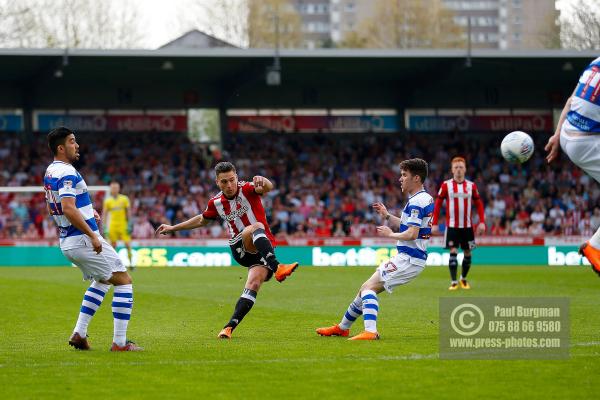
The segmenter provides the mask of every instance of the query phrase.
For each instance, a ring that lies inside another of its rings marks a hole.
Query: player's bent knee
[[[251,233],[259,229],[265,229],[264,224],[261,223],[261,222],[257,222],[247,227]]]
[[[375,290],[375,285],[368,281],[368,282],[363,283],[359,291],[359,295],[360,294],[365,290]]]
[[[260,229],[264,229],[264,225],[262,223],[258,222],[247,226],[243,229],[242,234],[244,236],[251,236],[256,230]]]
[[[123,285],[132,284],[132,279],[130,275],[128,273],[124,272],[117,272],[112,275],[108,282],[116,286]]]

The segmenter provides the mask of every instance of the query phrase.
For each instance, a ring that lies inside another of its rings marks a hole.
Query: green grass
[[[383,339],[377,342],[349,342],[341,338],[320,338],[314,332],[314,328],[337,322],[361,283],[372,273],[370,268],[304,268],[284,283],[268,282],[259,294],[256,306],[234,333],[232,341],[216,340],[216,334],[228,319],[243,286],[246,270],[239,268],[142,269],[134,273],[135,306],[128,336],[147,349],[141,353],[112,353],[108,351],[112,338],[111,294],[95,316],[89,331],[92,352],[73,351],[66,343],[74,325],[85,286],[77,270],[65,268],[0,268],[0,399],[91,398],[160,398],[255,399],[336,398],[511,399],[573,399],[594,398],[600,391],[600,281],[588,268],[512,267],[474,267],[472,271],[473,290],[448,293],[446,268],[428,268],[412,283],[380,297],[379,329]],[[470,360],[452,361],[438,359],[438,297],[449,296],[565,296],[571,299],[571,357],[567,360]],[[359,320],[352,332],[358,332],[363,326]]]

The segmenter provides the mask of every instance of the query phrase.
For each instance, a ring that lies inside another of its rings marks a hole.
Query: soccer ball
[[[522,163],[528,160],[532,155],[534,151],[534,144],[532,138],[527,133],[520,131],[514,131],[505,136],[501,144],[501,151],[503,158],[512,163]]]

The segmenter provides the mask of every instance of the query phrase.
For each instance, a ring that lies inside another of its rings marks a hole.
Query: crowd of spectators
[[[425,187],[434,196],[442,181],[451,178],[449,160],[456,155],[464,156],[468,162],[467,177],[476,182],[484,200],[488,235],[590,235],[600,224],[600,185],[563,157],[552,165],[545,164],[543,148],[548,135],[534,136],[537,146],[533,158],[524,165],[509,164],[500,157],[498,149],[501,135],[476,134],[351,134],[235,134],[227,139],[221,152],[212,146],[192,142],[183,134],[138,133],[78,134],[81,158],[76,165],[88,185],[105,185],[116,179],[122,184],[122,192],[131,198],[134,238],[150,238],[158,224],[180,222],[203,211],[209,198],[217,192],[212,167],[220,160],[230,160],[236,165],[240,179],[250,179],[255,175],[264,175],[275,183],[275,190],[263,198],[272,230],[278,237],[356,237],[375,236],[375,227],[382,222],[370,207],[375,202],[383,202],[392,213],[399,214],[405,198],[398,185],[399,161],[419,156],[429,162],[430,174]],[[45,170],[52,157],[47,147],[45,134],[20,134],[0,134],[0,186],[41,186]],[[43,194],[0,192],[0,238],[21,239],[56,239],[56,228],[47,214]],[[226,226],[216,223],[197,230],[177,233],[179,237],[222,238],[228,235]],[[104,193],[94,193],[94,205],[100,212]],[[440,228],[444,229],[442,216]]]

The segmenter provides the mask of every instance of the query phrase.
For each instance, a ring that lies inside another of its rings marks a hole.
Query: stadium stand
[[[379,200],[395,211],[402,207],[402,196],[397,183],[399,160],[412,157],[421,157],[430,161],[430,175],[426,187],[431,194],[436,193],[441,181],[449,178],[449,160],[454,155],[465,155],[468,162],[468,177],[476,182],[484,199],[489,235],[590,235],[600,224],[600,187],[565,159],[549,168],[545,163],[542,150],[546,137],[537,137],[535,156],[523,166],[509,166],[498,154],[499,135],[412,134],[394,135],[297,134],[284,136],[280,134],[235,134],[225,146],[223,153],[211,151],[208,145],[191,142],[185,134],[135,133],[90,134],[78,133],[81,155],[79,168],[89,185],[104,185],[115,179],[122,183],[124,193],[131,197],[134,222],[133,238],[152,238],[154,229],[161,223],[178,222],[200,213],[216,189],[211,166],[222,159],[232,160],[237,167],[240,179],[249,179],[257,173],[272,178],[277,188],[266,201],[273,232],[279,237],[358,237],[375,236],[376,217],[368,205]],[[50,157],[43,134],[19,134],[2,134],[0,141],[0,186],[39,186]],[[46,214],[43,194],[0,193],[0,239],[52,239],[56,237],[55,227]],[[178,232],[177,237],[200,238],[227,238],[226,229],[217,223],[191,232]],[[101,210],[102,194],[98,193],[94,200],[97,209]]]

